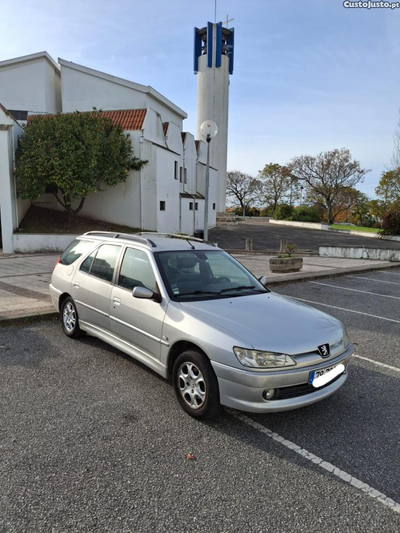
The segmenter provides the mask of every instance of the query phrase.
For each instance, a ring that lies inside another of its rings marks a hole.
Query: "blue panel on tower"
[[[197,73],[198,71],[198,58],[201,54],[201,48],[202,42],[201,38],[199,34],[199,30],[198,28],[194,28],[194,72]]]
[[[227,44],[229,60],[229,74],[233,74],[234,62],[234,28],[230,29],[230,33],[227,38]]]
[[[213,24],[209,22],[207,24],[207,66],[211,68],[212,66],[212,60],[213,40]]]
[[[216,57],[215,64],[216,68],[221,67],[222,43],[222,22],[219,22],[216,26]]]

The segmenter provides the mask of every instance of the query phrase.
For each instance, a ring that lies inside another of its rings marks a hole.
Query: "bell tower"
[[[200,131],[201,124],[208,119],[214,121],[218,128],[218,134],[210,144],[210,165],[218,170],[217,212],[225,212],[226,195],[227,152],[228,124],[229,76],[233,73],[234,55],[234,28],[223,27],[222,22],[216,23],[208,22],[207,27],[194,29],[194,71],[197,76],[197,139],[203,140]],[[229,21],[227,16],[227,26]]]

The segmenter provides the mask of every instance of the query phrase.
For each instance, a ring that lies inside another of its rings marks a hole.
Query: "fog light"
[[[262,395],[265,400],[270,400],[274,397],[276,393],[276,389],[272,388],[270,389],[266,389],[263,393]]]

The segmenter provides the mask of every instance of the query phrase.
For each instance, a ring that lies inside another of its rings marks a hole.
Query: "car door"
[[[110,321],[109,314],[111,293],[115,267],[122,249],[122,245],[107,244],[103,244],[83,261],[76,273],[72,281],[71,288],[71,294],[76,304],[78,313],[80,320],[106,331],[110,331]]]
[[[110,313],[111,323],[111,331],[121,339],[129,343],[134,349],[139,351],[139,357],[160,359],[161,344],[163,324],[168,303],[167,299],[163,298],[161,302],[150,299],[142,299],[134,297],[132,293],[134,287],[145,287],[154,292],[159,292],[155,271],[156,265],[149,252],[132,247],[126,247],[123,256],[115,284],[112,289]]]

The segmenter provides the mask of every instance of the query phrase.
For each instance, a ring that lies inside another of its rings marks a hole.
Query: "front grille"
[[[280,400],[293,398],[309,394],[318,391],[316,390],[321,390],[328,386],[332,384],[344,374],[341,374],[325,385],[317,389],[310,384],[304,384],[286,387],[277,389],[277,391],[275,395],[270,401]]]

